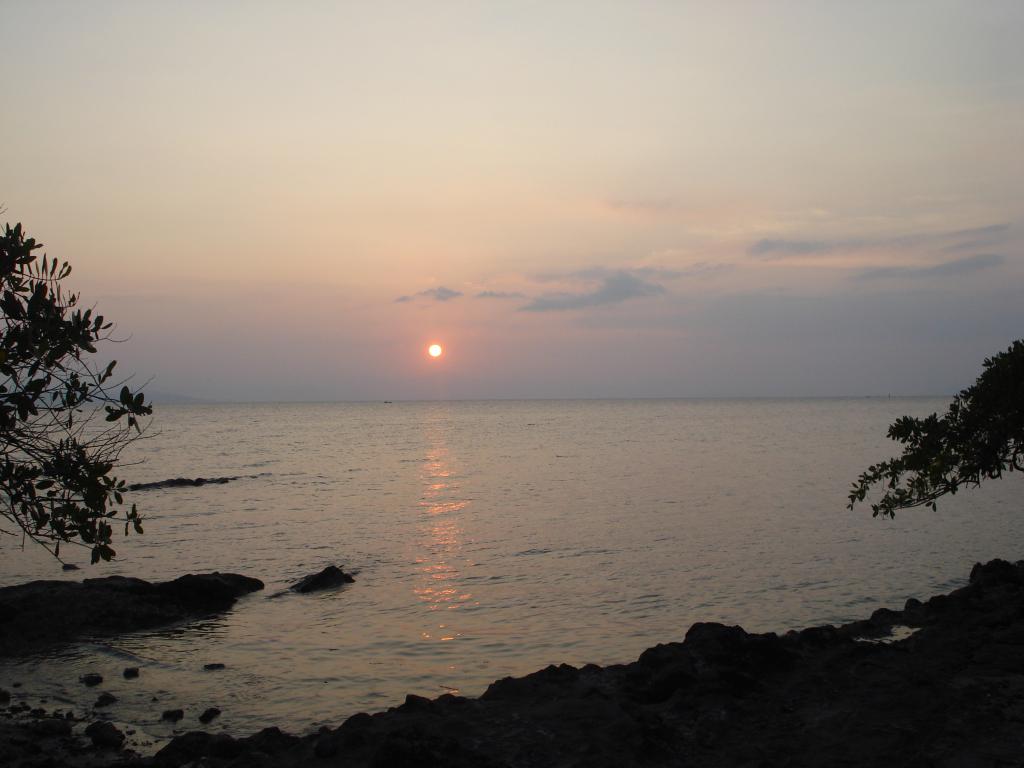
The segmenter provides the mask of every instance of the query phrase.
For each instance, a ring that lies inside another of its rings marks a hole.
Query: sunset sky
[[[73,263],[72,285],[129,339],[112,353],[153,390],[219,400],[330,400],[515,397],[779,396],[950,393],[973,382],[983,359],[1024,335],[1024,2],[302,2],[0,2],[0,75],[5,106],[0,128],[0,204],[55,256]],[[436,360],[425,351],[435,341],[446,349]]]

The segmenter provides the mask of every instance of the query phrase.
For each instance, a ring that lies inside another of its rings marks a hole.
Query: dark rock
[[[408,693],[403,704],[397,707],[397,711],[406,713],[413,712],[419,712],[431,710],[435,707],[430,699],[420,696]]]
[[[117,698],[108,692],[102,692],[93,706],[97,708],[105,707],[116,702]]]
[[[565,663],[557,666],[553,665],[521,678],[506,677],[491,684],[481,696],[482,700],[509,700],[524,699],[545,696],[558,696],[578,680],[579,671],[574,667]]]
[[[162,714],[161,719],[173,722],[179,722],[184,716],[183,709],[178,708],[178,709],[165,710]]]
[[[799,642],[817,646],[823,646],[831,644],[841,640],[843,636],[835,626],[828,625],[807,628],[793,633]]]
[[[704,655],[715,657],[727,656],[739,647],[749,635],[739,626],[727,626],[719,623],[709,622],[700,622],[693,625],[687,632],[684,641],[688,649],[697,651]]]
[[[195,478],[186,478],[182,477],[147,483],[137,483],[128,485],[128,490],[133,491],[137,491],[181,487],[197,487],[209,484],[225,484],[231,481],[239,479],[239,476],[225,476],[223,477],[205,478],[201,477]]]
[[[372,723],[372,716],[364,711],[351,716],[344,721],[341,727],[344,730],[360,730],[369,727]]]
[[[230,759],[235,757],[242,753],[243,749],[239,742],[228,734],[224,733],[214,734],[209,743],[208,752],[212,757],[224,759]]]
[[[675,664],[669,665],[658,670],[651,678],[646,687],[646,700],[655,703],[665,701],[678,691],[692,685],[698,677],[690,659],[685,657]]]
[[[82,635],[99,635],[146,629],[178,622],[226,610],[232,606],[238,597],[263,588],[263,584],[258,580],[234,574],[186,575],[171,582],[154,584],[140,579],[115,576],[80,581],[37,581],[17,586],[0,588],[0,616],[5,616],[4,630],[0,635],[0,657],[35,652],[44,646],[73,641]]]
[[[140,672],[138,667],[128,667],[123,670],[123,677],[126,679],[134,679],[139,677]]]
[[[900,621],[902,617],[900,613],[886,608],[880,608],[873,612],[869,620],[870,623],[876,627],[887,627]]]
[[[198,718],[201,723],[208,724],[221,714],[221,709],[214,707],[212,707],[205,710]]]
[[[115,749],[120,747],[124,740],[124,734],[111,723],[106,721],[97,721],[89,725],[85,730],[85,735],[89,737],[95,747],[102,749]]]
[[[334,587],[354,582],[354,578],[337,567],[332,565],[319,572],[306,577],[289,588],[302,594]]]
[[[226,668],[224,663],[209,663],[204,665],[204,670],[209,671],[213,671],[222,670]]]
[[[975,585],[1021,584],[1024,580],[1024,571],[1019,564],[1015,565],[1004,560],[996,559],[985,564],[977,563],[973,568],[970,575],[970,584]]]
[[[32,730],[40,736],[47,737],[69,737],[72,733],[72,724],[66,718],[53,717],[41,719],[32,724]]]
[[[203,731],[191,731],[176,737],[155,754],[153,761],[158,768],[176,768],[188,764],[204,762],[203,757],[209,757],[221,760],[230,760],[240,755],[244,750],[242,743],[225,733],[213,735]],[[244,761],[244,765],[253,764],[254,761]]]
[[[239,596],[263,589],[263,583],[256,579],[236,574],[213,573],[198,575],[188,574],[171,581],[155,585],[156,592],[181,604],[196,609],[214,611],[223,610],[232,605]]]
[[[299,743],[299,738],[283,732],[278,727],[272,727],[261,730],[256,734],[245,739],[240,740],[247,748],[256,750],[272,756],[283,752]]]
[[[3,689],[0,689],[0,705],[5,705],[9,703],[11,699],[11,693]]]
[[[334,756],[338,750],[338,745],[336,740],[331,733],[321,733],[316,739],[314,746],[314,754],[317,758],[326,759]]]
[[[87,673],[79,678],[80,682],[89,687],[92,687],[98,685],[103,682],[103,677],[96,673]]]
[[[201,731],[191,731],[174,738],[154,755],[154,763],[162,768],[173,768],[197,761],[204,756],[208,754],[213,738],[211,734]]]
[[[78,565],[67,563],[62,565],[62,571],[74,571],[79,570]]]

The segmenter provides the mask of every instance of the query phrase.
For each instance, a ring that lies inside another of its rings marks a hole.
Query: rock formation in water
[[[301,593],[307,593],[335,587],[354,582],[354,578],[340,568],[331,564],[319,572],[305,577],[290,587],[291,590]]]
[[[247,475],[245,476],[228,476],[208,478],[199,477],[195,478],[172,478],[155,482],[131,484],[127,486],[129,491],[139,491],[181,487],[196,487],[211,484],[225,484],[232,481],[242,479],[254,479],[260,475]]]
[[[235,574],[214,573],[194,575],[190,574],[168,582],[152,583],[141,579],[112,576],[81,581],[38,581],[0,589],[0,657],[37,651],[42,647],[71,641],[87,635],[105,635],[152,628],[223,611],[231,607],[240,596],[263,589],[263,583],[256,579]]]

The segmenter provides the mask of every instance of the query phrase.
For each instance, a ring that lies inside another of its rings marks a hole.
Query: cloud
[[[791,256],[818,255],[839,251],[858,250],[866,247],[867,240],[805,240],[783,239],[761,239],[754,243],[749,250],[752,255],[770,258],[783,258]]]
[[[403,295],[395,299],[395,303],[405,303],[413,301],[418,297],[422,297],[434,300],[440,302],[446,302],[463,295],[461,291],[450,289],[443,286],[424,290],[412,295]]]
[[[519,309],[534,312],[572,310],[614,304],[635,298],[655,296],[665,292],[664,287],[646,278],[645,270],[617,270],[594,269],[584,270],[573,274],[578,278],[598,281],[598,285],[590,291],[553,293],[537,297]]]
[[[1000,241],[1001,235],[1009,229],[1009,224],[1002,223],[986,226],[933,233],[925,233],[893,237],[878,237],[823,239],[762,239],[755,242],[749,247],[749,254],[763,258],[774,259],[866,250],[876,248],[906,248],[920,246],[935,246],[945,251],[960,252],[990,245]]]
[[[961,230],[950,234],[958,241],[945,246],[942,250],[949,252],[955,252],[974,251],[994,245],[1001,241],[1001,235],[1009,229],[1009,224],[999,224],[990,226]]]
[[[476,294],[476,298],[493,299],[519,299],[526,298],[524,294],[519,292],[513,292],[495,291],[487,290]]]
[[[533,279],[540,282],[552,282],[570,280],[599,281],[614,275],[625,274],[654,280],[661,279],[671,279],[681,277],[684,273],[680,271],[657,267],[610,268],[604,267],[592,267],[569,272],[554,272],[535,275]]]
[[[443,286],[422,291],[417,295],[428,297],[441,302],[445,302],[463,295],[461,291],[450,289]]]
[[[1002,256],[994,254],[981,254],[949,261],[926,267],[883,267],[867,269],[857,273],[854,277],[861,280],[874,280],[879,279],[902,278],[958,277],[1002,264],[1006,260]]]

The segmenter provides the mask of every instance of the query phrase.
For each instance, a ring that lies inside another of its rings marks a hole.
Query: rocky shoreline
[[[236,574],[212,573],[183,576],[168,582],[152,583],[142,579],[117,576],[71,581],[38,581],[0,589],[0,656],[16,656],[72,641],[87,636],[102,636],[163,626],[228,610],[242,596],[265,588],[260,580]]]
[[[880,609],[868,619],[839,627],[815,627],[783,634],[748,634],[742,628],[698,622],[686,634],[684,641],[648,648],[635,663],[602,667],[552,666],[525,677],[497,680],[477,699],[446,695],[430,700],[410,695],[403,705],[375,715],[359,713],[338,726],[300,737],[271,728],[245,738],[195,731],[178,736],[152,757],[140,758],[114,746],[97,746],[44,711],[0,721],[0,762],[13,766],[241,766],[628,766],[1024,766],[1024,562],[993,561],[973,568],[968,586],[924,602],[909,600],[902,611]]]

